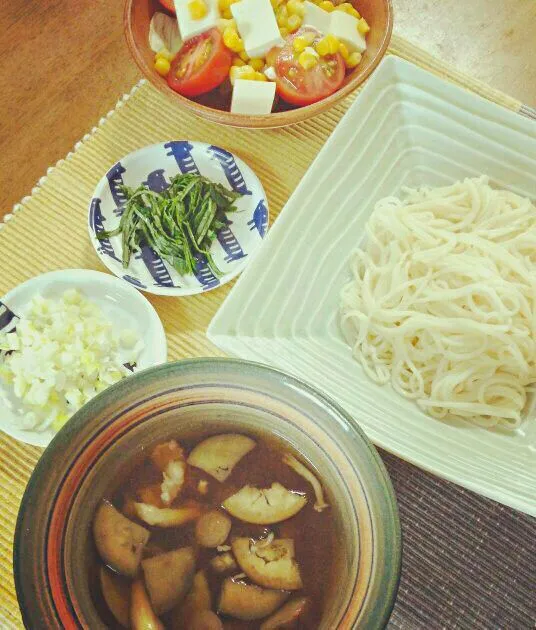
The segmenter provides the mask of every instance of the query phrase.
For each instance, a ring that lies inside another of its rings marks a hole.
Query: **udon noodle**
[[[440,188],[405,189],[403,200],[390,196],[378,202],[366,226],[366,244],[352,253],[350,264],[353,278],[342,290],[340,303],[342,328],[357,360],[371,379],[380,384],[390,383],[397,392],[414,400],[427,413],[437,418],[461,418],[488,427],[499,425],[512,430],[521,423],[527,400],[527,387],[536,382],[536,209],[529,199],[505,190],[493,190],[484,176]]]

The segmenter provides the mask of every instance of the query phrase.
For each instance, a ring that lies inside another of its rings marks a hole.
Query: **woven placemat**
[[[88,240],[86,224],[88,200],[101,175],[125,154],[145,145],[165,140],[185,138],[217,144],[237,153],[257,172],[267,192],[272,220],[274,219],[356,94],[328,112],[308,122],[288,128],[273,130],[237,130],[208,123],[174,107],[149,84],[141,81],[71,152],[45,175],[31,193],[7,215],[0,236],[0,295],[32,276],[48,271],[66,268],[91,268],[105,271]],[[536,520],[437,479],[386,453],[382,453],[397,491],[404,535],[403,574],[398,598],[389,627],[433,630],[441,628],[490,628],[511,629],[534,628],[536,624]],[[4,503],[0,515],[0,628],[22,627],[12,576],[13,533],[22,493],[42,450],[0,435],[0,485]],[[207,325],[230,289],[230,284],[207,294],[178,299],[149,296],[163,322],[167,336],[170,359],[222,355],[205,337]],[[389,51],[510,109],[534,117],[534,111],[502,93],[465,76],[398,37],[394,37]],[[56,234],[68,235],[58,248]]]

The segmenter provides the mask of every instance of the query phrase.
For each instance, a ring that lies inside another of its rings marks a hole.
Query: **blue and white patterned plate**
[[[268,228],[268,204],[262,185],[256,175],[242,160],[220,147],[192,141],[170,141],[144,147],[124,157],[110,169],[97,185],[90,204],[88,226],[91,241],[101,259],[108,269],[140,290],[160,295],[181,296],[194,294],[216,288],[232,279],[241,272],[261,244]],[[200,257],[194,275],[182,276],[156,254],[152,248],[145,246],[132,257],[128,269],[123,269],[121,235],[99,241],[96,236],[99,232],[112,230],[118,225],[126,200],[119,188],[122,184],[135,188],[143,183],[158,193],[167,187],[171,178],[180,173],[199,173],[244,195],[236,202],[238,211],[229,215],[227,224],[218,234],[211,248],[211,253],[217,266],[223,273],[222,278],[216,278],[208,266],[204,257]]]

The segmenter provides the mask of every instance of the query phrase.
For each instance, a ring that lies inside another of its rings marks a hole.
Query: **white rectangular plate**
[[[485,172],[493,184],[533,198],[536,193],[536,124],[392,56],[384,60],[323,148],[283,210],[261,250],[241,278],[209,326],[208,336],[216,345],[231,354],[277,366],[312,383],[343,405],[354,417],[374,443],[431,472],[529,514],[536,515],[536,420],[534,416],[513,434],[483,429],[469,424],[441,422],[426,416],[414,403],[397,395],[389,386],[380,387],[369,380],[353,358],[339,331],[337,315],[340,289],[349,277],[346,259],[363,238],[364,226],[376,202],[385,196],[399,193],[402,186],[443,185]]]

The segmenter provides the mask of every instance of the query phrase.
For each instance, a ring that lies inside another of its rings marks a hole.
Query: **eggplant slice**
[[[298,597],[286,603],[276,612],[269,618],[260,625],[260,630],[285,630],[295,628],[299,619],[309,607],[311,603],[310,597]]]
[[[261,542],[256,544],[249,538],[236,538],[232,543],[232,550],[241,569],[254,583],[265,588],[287,590],[300,590],[303,586],[299,567],[295,559],[294,541],[290,539],[276,539],[268,544]]]
[[[159,508],[147,503],[134,503],[134,508],[138,517],[149,525],[165,528],[178,527],[198,518],[202,514],[202,510],[199,504],[193,502],[176,508]]]
[[[288,592],[265,589],[239,581],[229,577],[224,580],[221,591],[218,608],[218,612],[222,614],[231,616],[237,619],[248,621],[261,619],[273,613],[278,607],[282,605],[289,596]]]
[[[105,601],[110,611],[119,624],[125,628],[130,628],[130,611],[131,588],[129,582],[103,566],[100,566],[99,575],[102,594]]]
[[[263,525],[277,523],[288,519],[297,514],[307,504],[307,497],[302,494],[288,490],[280,483],[274,482],[270,488],[264,489],[247,485],[224,501],[223,506],[232,516],[248,523]]]
[[[225,481],[229,476],[236,465],[245,455],[255,448],[256,442],[247,436],[233,433],[213,436],[206,439],[196,446],[190,454],[187,461],[189,465],[193,466],[202,470],[216,479],[221,482]]]
[[[94,539],[100,556],[105,563],[117,572],[126,576],[132,577],[136,574],[141,560],[144,547],[151,535],[148,530],[127,518],[113,506],[110,502],[103,500],[97,510],[93,524]]]
[[[181,601],[191,588],[196,564],[196,556],[192,547],[184,547],[142,561],[142,567],[148,594],[155,613],[159,615],[169,611]]]

